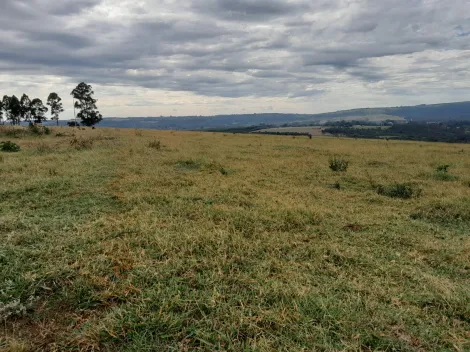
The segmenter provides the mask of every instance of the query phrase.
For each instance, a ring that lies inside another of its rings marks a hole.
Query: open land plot
[[[12,140],[22,148],[18,153],[0,153],[0,315],[0,348],[6,351],[452,351],[470,350],[470,145],[331,138],[305,139],[263,135],[237,135],[217,133],[58,128],[48,136],[0,136],[0,141]],[[346,172],[334,172],[328,167],[333,157],[350,162]]]

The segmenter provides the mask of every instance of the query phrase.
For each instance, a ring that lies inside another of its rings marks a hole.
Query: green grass
[[[470,321],[470,188],[467,184],[470,162],[470,146],[458,145],[318,137],[311,140],[276,136],[230,135],[211,133],[88,129],[71,133],[72,129],[56,128],[47,136],[30,136],[16,131],[20,152],[0,155],[0,235],[3,241],[0,250],[0,350],[11,351],[331,351],[464,351],[469,349]],[[456,183],[431,176],[442,159],[451,164]],[[329,159],[338,154],[352,161],[346,173],[336,173],[329,169]],[[394,194],[407,194],[407,189],[395,185],[411,185],[420,191],[419,196],[389,197],[376,193],[379,184]],[[71,139],[91,141],[86,148],[77,148]],[[148,146],[157,139],[164,148],[159,152]]]

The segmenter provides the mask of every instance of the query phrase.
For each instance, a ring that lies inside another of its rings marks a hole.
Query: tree
[[[58,95],[58,94],[54,92],[49,94],[47,102],[47,105],[49,105],[51,109],[51,119],[56,121],[58,127],[59,115],[60,113],[64,111],[61,101],[62,100]]]
[[[5,119],[8,120],[9,120],[9,105],[10,97],[6,95],[2,97],[2,104],[3,110],[5,113]]]
[[[31,119],[31,101],[29,97],[25,94],[23,94],[20,101],[20,110],[21,110],[20,114],[22,118],[26,121],[30,121]]]
[[[98,123],[102,120],[102,116],[97,109],[96,102],[98,101],[93,98],[94,93],[91,86],[83,82],[82,81],[71,93],[74,99],[79,100],[75,102],[74,107],[81,111],[76,115],[81,119],[83,125],[88,126],[92,126]]]
[[[14,95],[10,97],[6,97],[7,99],[7,119],[10,120],[11,124],[15,125],[19,125],[20,124],[21,114],[22,109],[21,108],[21,104],[19,99]],[[4,98],[4,103],[5,101],[5,96]]]
[[[41,123],[47,119],[45,115],[45,114],[48,110],[48,108],[44,106],[42,100],[37,98],[36,98],[32,100],[31,105],[31,118],[34,122],[35,123]]]
[[[0,123],[3,124],[3,119],[4,107],[3,100],[0,100]]]

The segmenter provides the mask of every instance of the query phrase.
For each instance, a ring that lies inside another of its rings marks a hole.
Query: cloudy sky
[[[100,109],[104,116],[204,115],[226,113],[267,112],[287,112],[310,113],[362,107],[433,103],[470,100],[470,0],[0,0],[0,96],[26,93],[31,97],[46,98],[49,92],[56,91],[63,97],[66,109],[64,119],[72,116],[70,92],[78,82],[84,81],[93,85]]]

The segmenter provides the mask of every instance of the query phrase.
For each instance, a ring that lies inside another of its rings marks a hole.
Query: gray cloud
[[[3,0],[0,15],[0,73],[14,75],[49,75],[71,81],[83,80],[104,85],[120,85],[189,92],[208,97],[277,97],[307,99],[317,96],[326,96],[343,85],[347,90],[351,85],[367,87],[383,82],[383,91],[395,94],[418,91],[423,83],[413,75],[422,73],[427,80],[447,81],[446,72],[468,72],[468,61],[470,22],[465,14],[470,12],[470,3],[465,0],[434,0],[359,0],[346,2],[339,0],[195,0],[182,3],[174,0],[148,0],[137,3],[127,0]],[[466,74],[451,76],[464,85]],[[451,56],[442,61],[441,54],[451,52]]]

